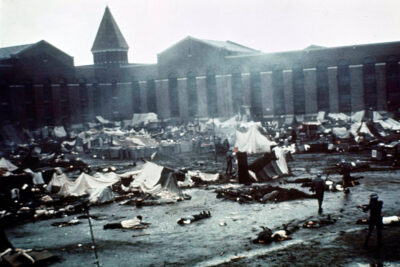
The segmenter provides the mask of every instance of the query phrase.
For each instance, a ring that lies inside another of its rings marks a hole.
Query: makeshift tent
[[[91,203],[98,204],[105,203],[111,201],[115,198],[115,196],[111,188],[111,186],[107,186],[107,187],[100,188],[96,188],[92,190],[89,196],[89,200]]]
[[[63,126],[58,126],[54,127],[54,135],[59,138],[62,138],[67,136],[67,134]]]
[[[27,168],[28,169],[24,169],[24,171],[32,176],[32,180],[33,184],[37,185],[40,184],[44,184],[44,182],[43,177],[41,172],[33,172],[31,169]]]
[[[173,170],[163,167],[151,162],[147,162],[143,167],[142,171],[138,177],[129,185],[133,188],[140,188],[144,192],[169,198],[183,197],[183,193],[179,187]]]
[[[377,111],[373,111],[373,121],[376,122],[380,122],[378,121],[383,120],[383,116]]]
[[[13,164],[8,160],[4,158],[1,158],[0,161],[0,169],[6,169],[8,171],[13,171],[19,168]]]
[[[351,137],[350,134],[350,132],[345,128],[347,127],[335,127],[333,128],[332,129],[332,134],[336,137],[342,139],[346,139]]]
[[[285,156],[286,152],[285,150],[279,147],[275,147],[272,153],[267,153],[262,157],[258,159],[248,166],[250,171],[254,172],[256,176],[258,181],[262,182],[263,181],[267,181],[272,179],[277,178],[283,175],[289,174],[289,171]],[[273,154],[274,153],[277,160],[273,160]]]
[[[156,113],[134,113],[133,116],[132,121],[132,125],[134,125],[134,126],[142,123],[146,124],[152,122],[158,122],[158,117]]]
[[[250,154],[255,153],[261,153],[270,152],[271,150],[271,146],[276,144],[275,142],[268,140],[268,138],[264,136],[260,133],[255,125],[254,125],[245,133],[241,133],[243,132],[236,131],[236,140],[235,147],[237,147],[240,152],[245,152]]]
[[[365,114],[365,111],[363,110],[356,112],[351,116],[351,121],[354,122],[362,122]]]
[[[356,122],[352,124],[350,128],[350,133],[355,137],[356,137],[361,134],[365,135],[367,137],[374,137],[374,136],[369,129],[366,123],[364,122]]]
[[[53,174],[52,178],[48,184],[46,189],[51,192],[57,192],[63,185],[67,183],[71,185],[73,184],[73,180],[72,180],[64,173],[59,169]]]
[[[63,184],[58,194],[62,196],[81,196],[89,193],[89,199],[101,200],[103,202],[95,202],[98,203],[102,203],[106,201],[113,200],[111,199],[105,199],[105,196],[111,196],[107,193],[102,193],[98,191],[110,190],[106,187],[112,186],[112,185],[120,180],[117,174],[110,173],[104,174],[96,173],[94,177],[89,175],[85,173],[81,173],[79,177],[72,183],[67,183]]]

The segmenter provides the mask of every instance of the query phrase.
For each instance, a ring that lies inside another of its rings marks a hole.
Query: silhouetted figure
[[[318,210],[319,213],[322,213],[323,209],[322,210],[322,205],[324,196],[325,186],[325,181],[323,180],[322,179],[320,174],[318,174],[316,178],[313,179],[311,189],[315,193],[318,200],[319,209]]]
[[[296,143],[297,139],[297,134],[295,129],[292,129],[291,132],[291,141],[292,143]]]
[[[226,153],[226,175],[230,175],[229,176],[232,174],[233,160],[233,155],[232,151],[228,150]]]
[[[351,191],[347,188],[353,186],[354,186],[350,173],[351,171],[351,167],[350,163],[346,162],[343,159],[339,167],[341,168],[340,172],[342,175],[342,180],[344,191],[345,193],[349,193]]]
[[[364,247],[368,249],[368,242],[374,228],[376,227],[377,231],[377,240],[379,248],[382,244],[382,229],[383,227],[381,211],[382,211],[383,201],[378,200],[378,195],[376,194],[371,194],[370,197],[370,201],[368,205],[362,205],[361,207],[364,212],[365,212],[369,210],[370,211],[369,222],[369,229],[365,240]]]

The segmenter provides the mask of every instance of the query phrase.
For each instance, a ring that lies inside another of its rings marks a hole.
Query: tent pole
[[[89,224],[91,236],[93,248],[95,256],[96,261],[96,265],[99,267],[100,267],[100,265],[98,257],[97,250],[95,242],[94,237],[92,226],[91,219],[89,211],[89,205],[87,205],[86,211]]]

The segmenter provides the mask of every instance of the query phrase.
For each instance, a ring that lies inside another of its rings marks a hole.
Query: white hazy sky
[[[74,57],[76,65],[92,64],[91,47],[107,3],[129,46],[129,62],[155,63],[157,54],[189,35],[199,38],[217,40],[230,40],[264,52],[284,51],[302,49],[312,44],[331,47],[337,46],[400,40],[400,0],[394,0],[107,0],[0,0],[0,47],[24,44],[45,40]]]

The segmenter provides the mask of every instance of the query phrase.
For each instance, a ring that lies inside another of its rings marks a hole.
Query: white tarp
[[[357,137],[361,133],[365,135],[365,136],[374,137],[374,136],[370,131],[368,127],[365,122],[355,122],[351,125],[350,129],[350,133],[355,137]]]
[[[137,178],[134,179],[129,187],[136,188],[140,188],[144,192],[168,198],[173,198],[180,197],[183,195],[177,183],[176,177],[172,171],[168,171],[163,167],[151,162],[148,162],[143,165],[142,171]]]
[[[26,171],[24,172],[31,174],[32,178],[33,185],[34,184],[36,185],[40,184],[44,184],[44,182],[43,177],[41,172],[34,172],[30,169],[28,168],[23,170]]]
[[[391,118],[389,118],[384,121],[387,125],[390,125],[390,129],[393,130],[400,130],[400,122],[397,121]]]
[[[8,171],[13,171],[19,168],[13,164],[8,160],[4,158],[1,158],[0,161],[0,168],[3,168],[7,170]]]
[[[92,203],[97,204],[106,203],[104,202],[112,201],[115,197],[110,185],[106,187],[100,188],[96,188],[92,190],[89,197],[89,201]]]
[[[377,122],[383,119],[382,115],[377,111],[373,111],[373,121],[376,122]]]
[[[54,133],[56,137],[61,138],[66,137],[67,135],[67,134],[63,126],[55,126],[54,129]]]
[[[53,174],[52,178],[48,184],[46,189],[51,192],[54,188],[52,187],[57,187],[61,188],[63,185],[67,183],[71,185],[73,184],[73,180],[72,180],[64,173],[59,169],[58,168],[54,174]]]
[[[101,116],[96,116],[96,119],[102,124],[106,124],[110,123],[110,121],[105,119]]]
[[[362,122],[363,119],[365,114],[365,110],[360,110],[362,111],[355,112],[351,117],[351,121],[354,122]]]
[[[203,181],[209,182],[210,181],[216,181],[218,179],[219,175],[220,174],[216,174],[204,173],[197,170],[198,171],[188,171],[187,174],[190,177],[198,177]]]
[[[158,122],[158,117],[156,113],[134,113],[133,116],[132,121],[132,125],[137,125],[143,122],[144,123],[146,124],[150,122]]]
[[[289,174],[289,171],[288,166],[286,160],[286,153],[287,153],[285,149],[280,147],[274,147],[273,151],[275,152],[275,156],[279,159],[275,161],[275,162],[279,168],[279,169],[282,173],[283,174]]]
[[[332,129],[332,133],[337,137],[342,139],[349,138],[350,138],[350,132],[344,127],[335,127],[333,128]]]
[[[97,196],[101,195],[98,190],[108,190],[107,187],[112,185],[121,179],[117,175],[113,173],[109,173],[105,174],[97,173],[94,175],[95,177],[89,175],[85,173],[81,173],[77,179],[72,183],[65,183],[61,188],[58,194],[64,196],[81,196],[87,194],[91,195],[94,194]]]
[[[271,141],[266,137],[261,134],[255,125],[254,125],[245,133],[241,133],[243,132],[236,131],[236,140],[235,147],[237,147],[240,152],[246,152],[250,154],[255,153],[261,153],[270,152],[271,150],[271,145],[275,145],[276,143]]]
[[[347,115],[343,113],[330,113],[329,112],[328,117],[334,120],[341,120],[346,122],[349,121],[350,117]]]

